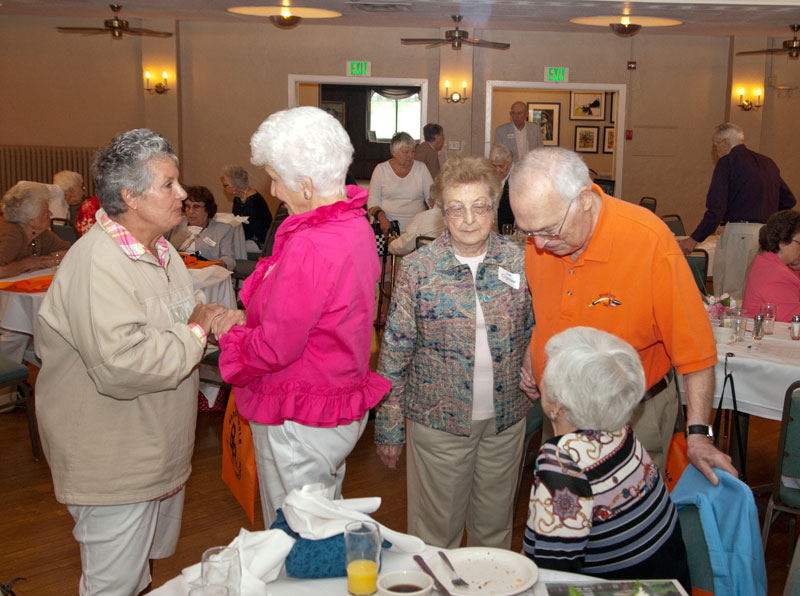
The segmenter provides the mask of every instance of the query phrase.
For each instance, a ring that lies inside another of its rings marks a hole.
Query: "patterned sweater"
[[[542,445],[537,459],[535,484],[532,488],[527,526],[524,539],[524,552],[542,567],[582,573],[612,579],[678,578],[685,586],[689,586],[687,559],[676,511],[657,468],[631,429],[627,427],[614,433],[602,431],[578,431],[550,439]]]

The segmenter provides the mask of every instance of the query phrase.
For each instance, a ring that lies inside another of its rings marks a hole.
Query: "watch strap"
[[[696,434],[705,436],[713,440],[713,432],[711,427],[707,425],[689,425],[687,428],[687,436]]]

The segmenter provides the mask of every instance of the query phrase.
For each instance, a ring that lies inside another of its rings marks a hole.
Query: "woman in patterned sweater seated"
[[[546,347],[547,362],[541,385],[543,411],[552,421],[556,436],[543,444],[537,457],[535,482],[532,489],[524,545],[525,553],[541,567],[581,573],[609,579],[677,578],[690,591],[687,557],[676,512],[659,471],[627,423],[633,410],[645,392],[645,378],[638,355],[630,345],[613,335],[587,327],[573,327],[551,338]]]

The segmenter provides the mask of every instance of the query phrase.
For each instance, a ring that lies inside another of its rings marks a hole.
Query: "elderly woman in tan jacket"
[[[197,364],[202,357],[213,320],[221,321],[228,310],[218,305],[204,305],[193,289],[192,279],[175,250],[162,235],[181,221],[184,191],[178,181],[177,159],[168,141],[154,132],[140,128],[118,136],[94,158],[95,182],[102,209],[97,213],[97,224],[72,247],[57,273],[38,314],[38,341],[43,365],[36,384],[36,409],[44,449],[52,474],[57,499],[66,505],[75,522],[73,535],[80,545],[82,569],[79,594],[130,595],[141,593],[151,581],[148,560],[172,555],[179,535],[185,484],[190,472],[195,430],[198,384]]]

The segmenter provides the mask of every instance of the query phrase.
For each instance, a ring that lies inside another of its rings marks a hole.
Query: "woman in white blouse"
[[[392,139],[390,145],[391,159],[376,166],[371,179],[369,189],[368,210],[374,221],[378,221],[384,234],[388,233],[391,220],[397,220],[402,233],[410,221],[416,214],[426,209],[433,180],[426,166],[422,163],[414,160],[416,144],[413,138],[405,132],[399,132]]]

